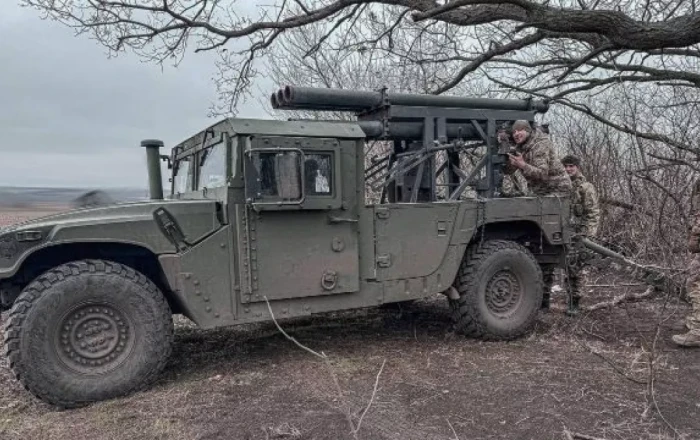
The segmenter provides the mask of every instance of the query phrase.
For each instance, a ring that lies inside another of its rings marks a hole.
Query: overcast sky
[[[165,141],[166,149],[217,121],[207,117],[210,104],[216,99],[216,90],[211,78],[215,72],[214,57],[206,54],[187,56],[178,68],[143,63],[135,56],[128,53],[108,60],[105,48],[85,36],[75,37],[72,30],[54,22],[41,20],[36,11],[16,5],[16,0],[3,0],[0,6],[0,186],[11,186],[146,187],[145,152],[139,145],[141,138],[158,138]],[[268,117],[252,100],[240,108],[239,117]]]

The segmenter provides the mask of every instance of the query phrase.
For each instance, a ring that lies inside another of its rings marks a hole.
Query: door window
[[[266,197],[279,198],[283,200],[297,200],[301,199],[301,193],[300,156],[298,152],[294,151],[284,151],[280,152],[257,152],[252,155],[252,163],[255,169],[257,176],[257,198]]]
[[[333,194],[333,166],[332,153],[315,153],[306,151],[305,154],[304,174],[305,182],[305,194],[310,196],[319,195],[323,195],[328,196]]]

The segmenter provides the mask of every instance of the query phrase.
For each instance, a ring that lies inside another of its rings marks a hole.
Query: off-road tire
[[[453,321],[456,332],[484,340],[510,340],[518,338],[526,334],[532,329],[542,302],[543,285],[541,268],[530,252],[523,246],[515,242],[503,240],[487,240],[480,245],[476,244],[469,248],[462,262],[454,285],[459,293],[459,299],[450,299]]]
[[[164,296],[150,279],[132,268],[114,262],[101,260],[81,260],[60,265],[44,273],[28,285],[14,303],[4,330],[4,347],[13,373],[28,391],[49,404],[64,408],[72,408],[133,393],[150,385],[163,369],[172,351],[173,325],[171,311]]]

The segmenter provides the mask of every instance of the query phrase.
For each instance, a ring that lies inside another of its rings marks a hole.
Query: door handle
[[[329,216],[328,219],[329,223],[335,224],[338,223],[358,223],[358,219],[344,218],[332,216]]]

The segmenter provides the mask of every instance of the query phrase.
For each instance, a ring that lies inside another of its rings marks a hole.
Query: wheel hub
[[[496,315],[506,315],[513,311],[519,302],[522,295],[522,287],[520,282],[516,276],[509,270],[502,270],[493,275],[486,288],[486,303],[489,310]]]
[[[68,366],[83,373],[97,374],[111,370],[120,364],[127,356],[133,342],[132,329],[124,315],[117,309],[108,305],[91,305],[79,307],[68,313],[61,323],[59,341],[59,355]]]

